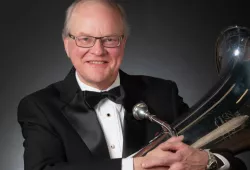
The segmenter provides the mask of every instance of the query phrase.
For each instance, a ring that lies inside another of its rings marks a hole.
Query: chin
[[[116,77],[114,77],[114,74],[110,74],[106,75],[100,75],[92,76],[91,79],[89,79],[92,84],[100,85],[103,86],[104,84],[105,88],[107,88],[112,85],[112,84],[115,80]]]
[[[105,81],[109,79],[111,77],[103,74],[91,74],[87,76],[86,77],[89,82],[98,83],[100,83]]]
[[[117,74],[116,73],[114,70],[101,70],[103,71],[97,70],[99,71],[95,70],[93,70],[89,71],[91,70],[86,71],[85,69],[85,71],[81,70],[83,74],[81,74],[83,79],[85,79],[85,81],[91,84],[106,84],[113,83],[113,82],[115,79]],[[83,78],[84,77],[86,78]]]

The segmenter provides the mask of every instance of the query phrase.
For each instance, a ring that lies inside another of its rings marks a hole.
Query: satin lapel
[[[77,132],[94,156],[104,158],[110,158],[108,150],[106,141],[102,130],[96,115],[95,111],[89,108],[88,107],[85,102],[82,96],[83,95],[77,94],[74,99],[70,102],[68,106],[65,107],[63,111],[68,120]]]
[[[72,69],[63,82],[61,86],[58,86],[58,88],[61,93],[61,98],[66,104],[64,108],[62,108],[62,112],[63,112],[68,121],[77,132],[89,149],[94,156],[104,158],[110,158],[109,153],[104,135],[100,125],[95,111],[87,106],[83,97],[82,94],[77,92],[81,90],[80,89],[76,81],[75,74],[75,70],[73,67]]]
[[[138,151],[141,147],[145,145],[145,121],[139,121],[134,118],[132,113],[132,109],[135,104],[143,100],[142,91],[143,91],[143,87],[138,88],[138,86],[140,86],[138,79],[133,79],[132,77],[121,71],[120,70],[120,74],[121,84],[125,92],[125,97],[123,101],[124,109],[125,107],[124,126],[124,131],[123,158],[124,158]]]

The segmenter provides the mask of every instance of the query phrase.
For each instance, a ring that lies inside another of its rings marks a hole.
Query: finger
[[[142,167],[147,169],[150,168],[156,167],[167,166],[167,167],[174,163],[181,161],[181,155],[179,154],[172,154],[170,155],[161,157],[153,156],[146,158],[142,161]]]
[[[176,162],[178,163],[173,163],[175,164],[171,165],[171,167],[169,167],[169,170],[183,170],[188,168],[188,166],[187,165],[180,162]]]
[[[169,151],[169,150],[173,151],[177,151],[184,148],[185,147],[187,147],[187,145],[182,142],[178,142],[172,143],[168,142],[164,142],[160,147],[161,150],[165,151]]]
[[[181,136],[176,136],[172,137],[165,142],[176,142],[183,141],[184,137],[183,135],[179,135]]]
[[[155,157],[151,157],[151,159],[148,159],[142,162],[142,168],[147,169],[158,167],[167,166],[168,163],[167,160],[166,160],[163,158]]]
[[[171,155],[175,153],[174,152],[165,150],[164,151],[159,147],[156,148],[147,153],[146,156],[152,157],[150,156],[155,157],[153,156],[158,157],[166,157],[173,156]]]
[[[169,167],[156,167],[152,169],[148,169],[151,170],[169,170]]]
[[[164,147],[166,143],[176,143],[181,142],[184,138],[184,136],[182,135],[180,136],[176,136],[172,137],[163,143],[159,145],[159,148]]]

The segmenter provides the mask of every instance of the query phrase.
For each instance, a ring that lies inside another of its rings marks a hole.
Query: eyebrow
[[[79,36],[83,35],[87,36],[91,36],[92,35],[82,32],[78,33]]]
[[[95,37],[95,36],[82,32],[81,32],[76,36],[86,36]],[[119,34],[108,34],[110,35],[100,36],[103,37],[115,36],[119,36]]]

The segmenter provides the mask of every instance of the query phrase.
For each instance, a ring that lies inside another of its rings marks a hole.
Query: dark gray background
[[[249,6],[246,0],[231,1],[227,0],[210,1],[192,0],[187,1],[173,0],[120,0],[127,12],[131,27],[131,35],[127,43],[125,56],[122,69],[128,73],[133,74],[144,74],[173,80],[177,82],[181,95],[190,106],[196,103],[214,84],[218,79],[215,68],[214,53],[214,48],[216,39],[221,30],[230,25],[241,25],[250,27],[249,10]],[[21,130],[16,120],[16,111],[18,103],[23,96],[42,88],[56,81],[63,79],[71,67],[71,64],[64,52],[63,44],[61,40],[61,32],[64,20],[64,12],[72,1],[66,0],[16,1],[1,2],[0,8],[1,30],[0,95],[0,132],[1,136],[0,141],[0,170],[16,170],[23,169],[22,153],[23,154]],[[239,156],[247,162],[249,167],[249,153],[245,152]]]

